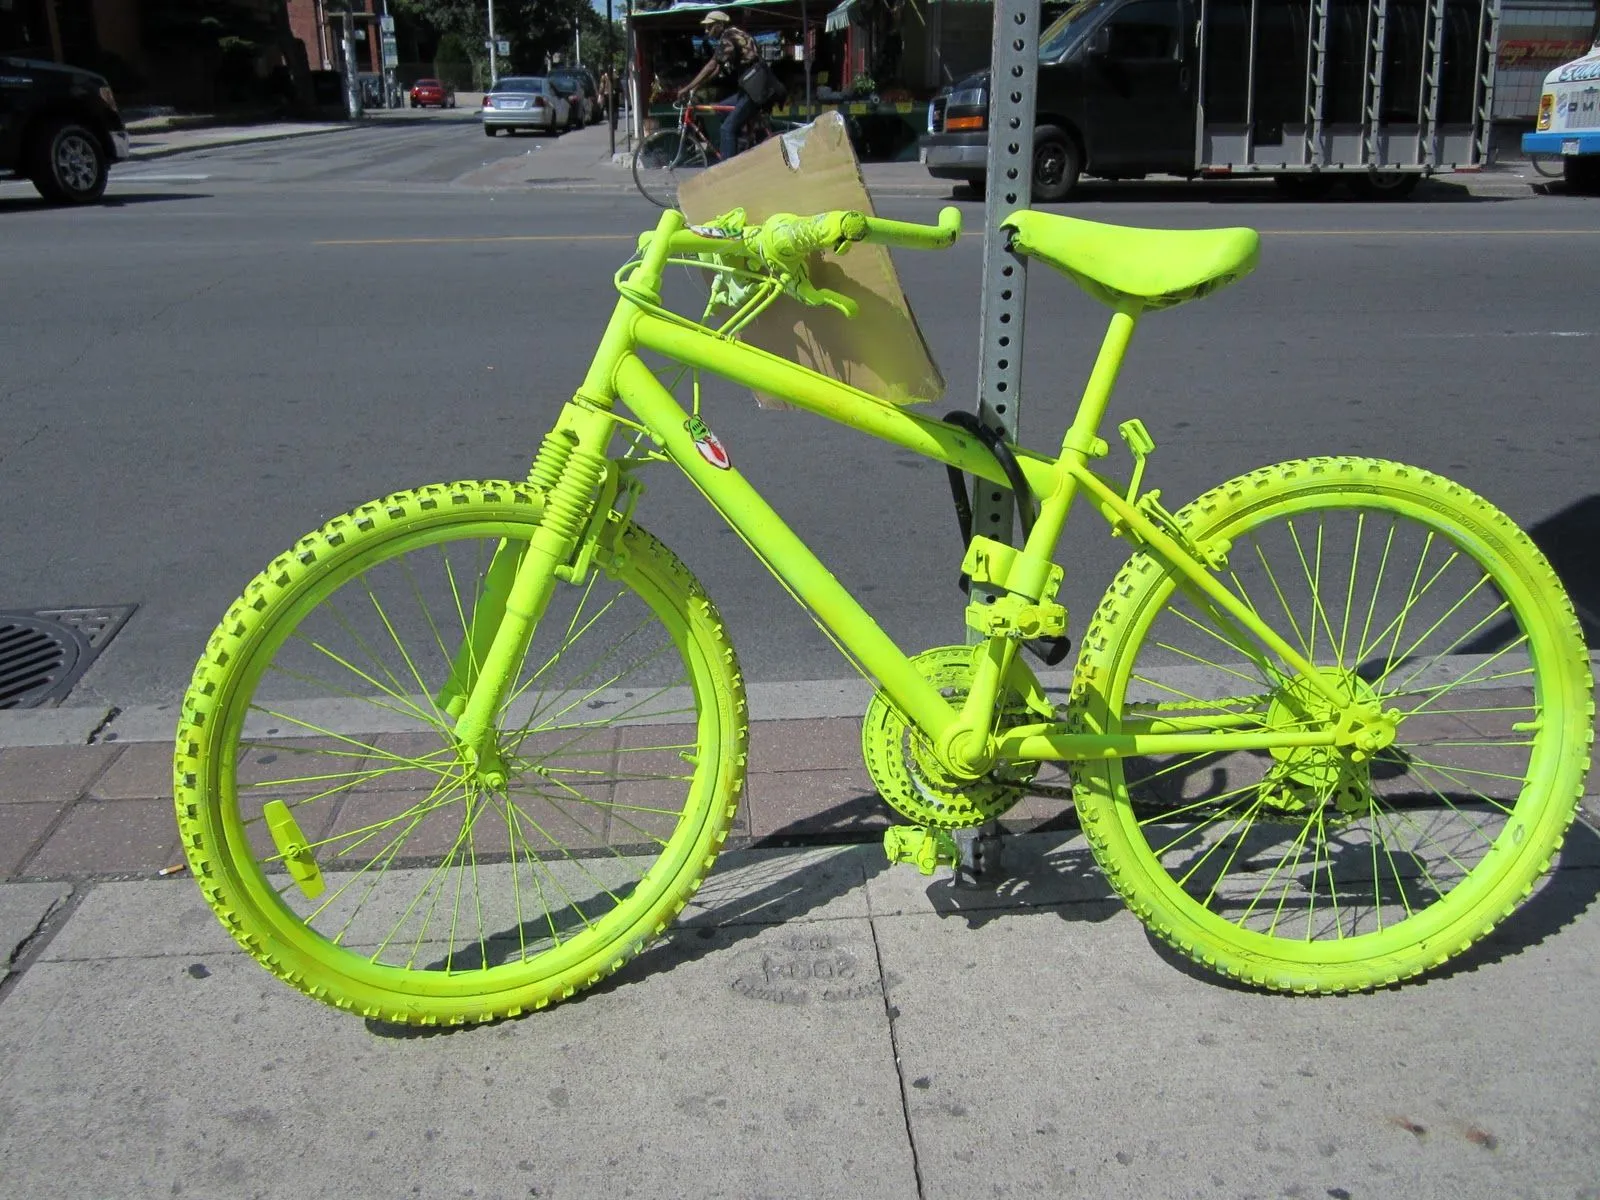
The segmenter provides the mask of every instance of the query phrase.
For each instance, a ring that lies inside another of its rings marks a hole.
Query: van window
[[[1108,57],[1123,61],[1175,60],[1179,46],[1180,14],[1177,0],[1134,0],[1117,11],[1106,24],[1110,35]]]

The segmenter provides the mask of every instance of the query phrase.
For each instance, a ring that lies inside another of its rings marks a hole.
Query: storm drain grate
[[[60,703],[136,609],[136,605],[63,608],[20,611],[0,609],[0,710],[54,706]]]

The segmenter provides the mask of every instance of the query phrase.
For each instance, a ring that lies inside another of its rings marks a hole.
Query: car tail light
[[[533,108],[542,108],[546,107],[546,100],[540,96],[534,96],[532,103]]]
[[[493,101],[491,96],[486,95],[483,99],[482,106],[485,110],[493,107]]]
[[[114,112],[118,111],[118,107],[112,89],[108,86],[99,88],[99,96],[103,103]]]

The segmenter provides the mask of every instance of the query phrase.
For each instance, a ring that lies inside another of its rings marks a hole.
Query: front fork
[[[562,571],[576,557],[602,494],[614,495],[617,473],[602,454],[614,425],[610,414],[571,404],[541,446],[529,476],[529,483],[544,493],[545,510],[539,525],[525,545],[502,540],[490,563],[463,642],[456,655],[449,678],[435,698],[440,710],[456,719],[454,735],[466,758],[477,766],[485,785],[503,786],[506,770],[496,747],[497,718],[525,656],[535,628],[545,613]]]

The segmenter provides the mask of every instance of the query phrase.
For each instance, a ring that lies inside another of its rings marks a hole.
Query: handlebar
[[[951,246],[961,232],[962,218],[958,208],[944,207],[936,224],[929,225],[872,217],[855,210],[836,210],[807,217],[777,213],[758,226],[745,227],[743,210],[735,210],[701,226],[685,226],[682,214],[673,209],[665,213],[656,230],[641,235],[639,245],[645,256],[640,270],[657,280],[668,256],[675,254],[737,256],[761,264],[794,295],[809,305],[827,304],[853,318],[857,305],[847,297],[810,284],[806,260],[819,249],[842,254],[851,243],[864,242],[914,249],[939,249]]]

